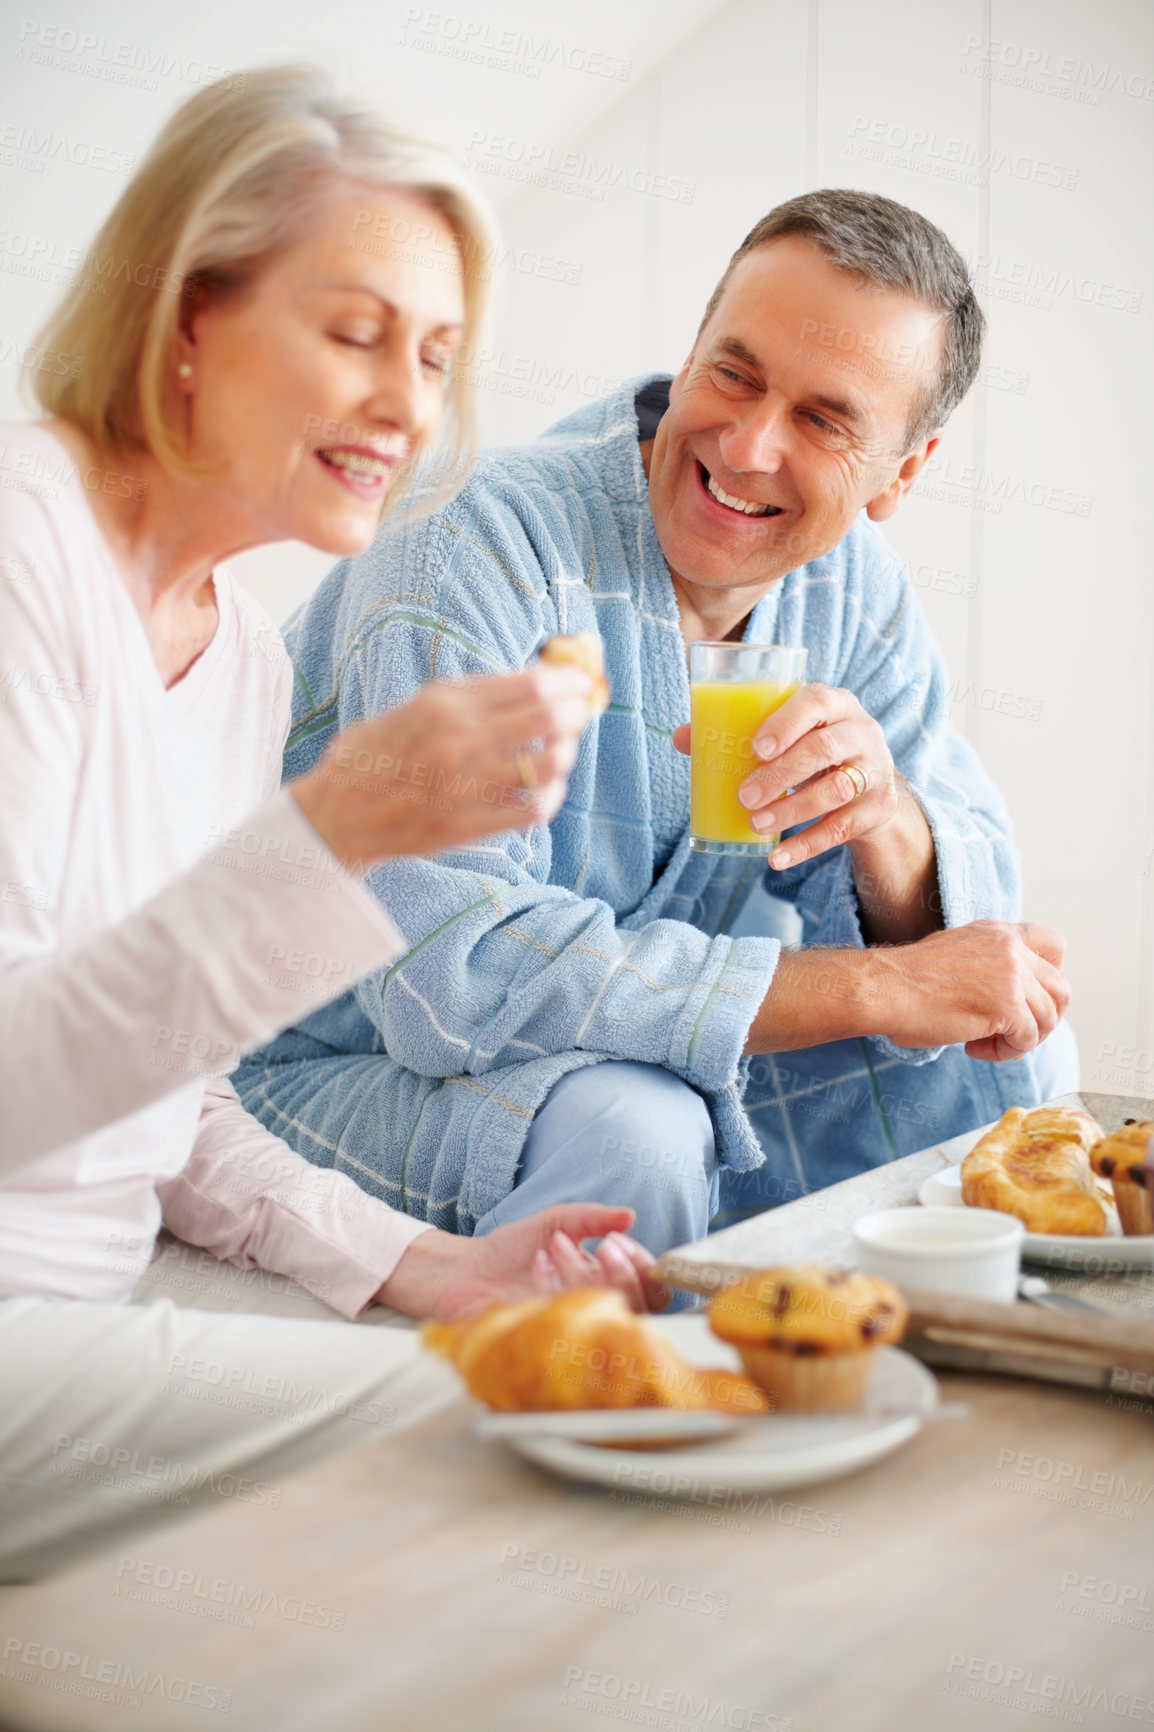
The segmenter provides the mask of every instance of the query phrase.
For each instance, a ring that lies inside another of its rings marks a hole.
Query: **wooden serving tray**
[[[1011,1304],[904,1289],[911,1315],[903,1346],[929,1364],[960,1370],[1039,1378],[1154,1401],[1154,1322],[1132,1318],[1050,1310],[1024,1301]]]

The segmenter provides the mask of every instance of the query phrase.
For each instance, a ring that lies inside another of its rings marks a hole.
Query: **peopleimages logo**
[[[650,1681],[602,1672],[577,1664],[567,1665],[558,1704],[644,1725],[685,1727],[723,1727],[737,1732],[791,1732],[791,1718],[746,1706],[723,1698],[701,1697],[672,1685],[658,1686]]]
[[[1009,84],[1098,106],[1103,93],[1119,94],[1143,100],[1154,100],[1154,76],[1105,63],[1100,65],[1074,56],[1058,56],[1043,47],[1006,40],[970,35],[965,42],[963,68],[965,72]]]
[[[489,21],[411,5],[402,24],[401,45],[539,79],[544,67],[549,66],[622,82],[630,80],[632,61],[572,42],[564,42],[515,28],[495,29]]]
[[[642,1603],[655,1601],[667,1607],[718,1618],[726,1616],[730,1596],[678,1582],[668,1582],[612,1564],[593,1564],[587,1559],[522,1547],[513,1541],[503,1545],[496,1583],[556,1593],[557,1597],[582,1599],[634,1614]]]
[[[346,1610],[297,1596],[220,1577],[206,1577],[203,1573],[129,1556],[119,1558],[113,1590],[115,1596],[159,1603],[168,1608],[253,1628],[256,1614],[338,1631],[344,1628]]]
[[[5,1638],[0,1674],[15,1681],[48,1686],[66,1694],[100,1700],[139,1710],[145,1698],[160,1699],[222,1713],[230,1711],[231,1692],[218,1686],[125,1663],[30,1640],[19,1636]]]
[[[219,1472],[196,1466],[187,1467],[177,1460],[91,1439],[59,1433],[52,1446],[52,1470],[65,1478],[84,1481],[159,1499],[163,1502],[188,1505],[193,1495],[206,1492],[275,1509],[280,1507],[282,1491],[279,1485],[228,1471]]]
[[[1106,1711],[1134,1722],[1154,1726],[1154,1701],[1101,1685],[1081,1684],[1060,1674],[1035,1672],[1033,1668],[952,1651],[942,1686],[943,1691],[1079,1724],[1085,1723],[1087,1711]]]
[[[340,1416],[387,1429],[395,1423],[396,1410],[374,1398],[365,1398],[271,1373],[262,1373],[247,1365],[231,1365],[178,1352],[171,1355],[166,1390],[191,1400],[201,1397],[246,1410],[250,1401],[258,1404],[254,1411],[283,1412],[289,1423],[302,1424],[318,1413]]]
[[[697,183],[655,172],[633,161],[596,157],[578,149],[563,150],[541,141],[527,140],[501,132],[474,129],[468,144],[467,165],[476,172],[487,173],[601,202],[607,190],[620,189],[687,204],[693,202]]]
[[[916,486],[921,497],[934,498],[999,515],[1005,504],[1022,504],[1084,518],[1092,513],[1094,498],[1063,486],[973,464],[956,464],[953,459],[934,454],[927,461]]]
[[[41,173],[48,161],[60,161],[77,166],[89,167],[122,176],[128,176],[135,166],[136,158],[105,144],[95,144],[48,130],[41,132],[30,126],[12,123],[0,127],[0,160],[8,166],[29,168]]]
[[[185,57],[169,49],[121,40],[60,25],[26,18],[20,29],[15,59],[153,91],[157,90],[159,76],[200,87],[225,81],[235,88],[243,88],[244,77],[229,68],[213,63]]]
[[[1126,1480],[1122,1475],[1103,1470],[1087,1472],[1082,1465],[1003,1447],[998,1454],[993,1487],[1132,1520],[1136,1510],[1145,1508],[1154,1492],[1154,1484]]]
[[[1067,190],[1076,190],[1080,170],[1070,165],[1003,148],[984,148],[962,137],[941,135],[935,130],[858,116],[851,127],[845,153],[865,160],[878,161],[932,176],[978,187],[988,186],[991,175],[1001,175],[1038,185]]]
[[[1135,314],[1141,310],[1143,294],[1140,289],[1111,281],[1064,265],[1017,259],[1005,254],[977,254],[967,261],[981,294],[1049,311],[1054,299],[1064,298],[1105,309]]]
[[[955,679],[949,685],[948,696],[951,706],[966,705],[1008,717],[1036,721],[1040,719],[1044,700],[990,685],[978,686],[972,682]]]
[[[469,242],[462,244],[453,236],[446,241],[443,226],[394,218],[359,209],[355,214],[347,248],[455,274],[460,270],[462,252],[469,267],[487,281],[493,269],[506,269],[544,281],[578,286],[584,266],[573,261],[500,242],[484,248]]]
[[[1147,1587],[1079,1573],[1076,1569],[1063,1572],[1055,1610],[1066,1614],[1120,1625],[1149,1632],[1154,1631],[1154,1620]]]

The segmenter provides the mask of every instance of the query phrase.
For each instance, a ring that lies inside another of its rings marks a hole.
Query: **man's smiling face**
[[[672,572],[691,590],[764,590],[788,572],[840,543],[863,506],[877,519],[890,517],[936,441],[926,438],[911,453],[907,433],[914,412],[933,379],[941,351],[941,315],[903,293],[867,284],[833,266],[817,246],[801,235],[786,235],[762,245],[740,261],[671,390],[670,407],[658,428],[649,462],[650,501],[658,539]]]

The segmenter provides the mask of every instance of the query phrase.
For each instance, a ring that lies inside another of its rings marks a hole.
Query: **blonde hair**
[[[174,355],[183,298],[201,291],[224,293],[246,286],[298,239],[333,182],[403,189],[418,196],[445,218],[455,235],[463,274],[465,313],[462,354],[476,354],[487,302],[487,267],[497,238],[488,208],[452,156],[368,108],[339,99],[323,75],[306,66],[260,68],[217,82],[187,101],[167,123],[96,237],[74,284],[40,334],[37,341],[74,358],[66,375],[36,374],[35,394],[42,409],[80,429],[99,449],[149,450],[169,468],[189,469],[172,428]],[[420,455],[428,506],[458,487],[474,454],[476,435],[473,394],[463,367],[452,367],[447,381],[445,414],[431,451]],[[389,492],[392,499],[413,479],[410,463]]]

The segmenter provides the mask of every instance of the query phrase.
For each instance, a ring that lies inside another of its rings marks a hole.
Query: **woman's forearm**
[[[233,832],[220,838],[220,846],[133,913],[72,950],[23,959],[0,971],[0,1172],[11,1169],[139,1110],[199,1078],[226,1075],[246,1049],[348,989],[359,978],[399,955],[404,942],[375,900],[340,867],[284,789]]]
[[[158,1187],[165,1223],[178,1239],[241,1267],[256,1267],[291,1278],[344,1317],[354,1318],[374,1299],[415,1239],[433,1230],[366,1193],[345,1173],[311,1165],[246,1111],[228,1082],[213,1082],[207,1088],[192,1152],[182,1172]]]

